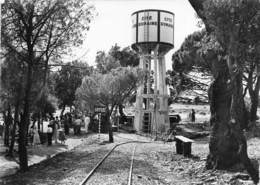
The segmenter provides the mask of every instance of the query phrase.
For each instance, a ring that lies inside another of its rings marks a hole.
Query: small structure
[[[169,115],[170,126],[170,130],[174,130],[177,125],[181,120],[181,118],[179,114],[175,114],[173,115]]]
[[[179,154],[183,154],[184,156],[188,156],[187,157],[191,155],[191,146],[193,141],[194,143],[194,141],[190,139],[183,136],[175,136],[176,146],[176,153]]]
[[[168,112],[168,98],[166,84],[166,69],[165,54],[174,47],[174,14],[171,12],[163,10],[148,9],[139,11],[132,13],[132,48],[139,54],[140,58],[139,67],[149,72],[148,73],[143,84],[137,89],[134,129],[138,132],[152,133],[159,132],[163,132],[168,130],[170,126]],[[154,85],[152,89],[152,75],[154,80]]]

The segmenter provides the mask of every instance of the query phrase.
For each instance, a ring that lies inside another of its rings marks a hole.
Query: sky
[[[197,26],[198,20],[195,12],[187,0],[90,0],[90,4],[94,5],[98,14],[93,20],[90,25],[90,29],[87,34],[83,44],[80,48],[75,49],[73,53],[73,59],[79,59],[86,62],[90,65],[95,65],[95,58],[97,51],[108,51],[112,46],[116,44],[122,48],[125,47],[130,46],[132,42],[131,39],[131,14],[136,11],[144,9],[158,9],[170,11],[175,14],[175,25],[174,35],[175,39],[174,43],[176,47],[167,53],[166,58],[166,68],[169,69],[171,68],[171,57],[174,52],[179,49],[182,43],[187,36],[193,32],[202,29]]]

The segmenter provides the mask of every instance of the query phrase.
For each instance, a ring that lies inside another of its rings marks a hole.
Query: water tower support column
[[[158,94],[159,101],[159,107],[157,119],[157,122],[160,123],[161,127],[162,128],[158,128],[158,129],[159,132],[163,132],[169,129],[170,123],[169,125],[168,107],[168,97],[166,85],[166,70],[165,59],[164,55],[158,57],[158,67],[159,83],[158,81],[159,87],[159,96]]]
[[[158,74],[157,76],[158,72],[158,53],[159,45],[157,45],[154,51],[153,55],[154,71],[154,112],[153,117],[152,132],[156,135],[157,135],[158,125],[158,118],[159,114],[158,113],[158,109],[159,103],[157,99],[158,99]]]
[[[134,127],[137,131],[141,131],[142,129],[142,123],[141,125],[142,121],[143,113],[142,114],[143,108],[143,99],[142,95],[144,92],[144,84],[142,84],[138,87],[137,91],[136,98],[135,118],[134,119]],[[144,69],[145,69],[145,58],[142,54],[140,57],[139,64],[139,68]]]

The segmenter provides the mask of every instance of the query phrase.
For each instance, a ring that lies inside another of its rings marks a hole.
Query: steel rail
[[[116,145],[101,159],[95,166],[88,174],[80,183],[79,185],[85,185],[90,178],[95,172],[99,167],[105,160],[114,150],[116,148],[119,146],[126,144],[135,143],[150,143],[152,142],[140,141],[128,141],[126,142],[120,143]]]
[[[133,168],[134,156],[136,148],[136,145],[135,145],[132,156],[130,168],[128,180],[128,185],[132,185],[132,176]]]

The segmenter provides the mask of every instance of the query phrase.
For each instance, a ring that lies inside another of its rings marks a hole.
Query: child
[[[61,140],[61,144],[65,144],[65,141],[66,139],[64,131],[60,128],[59,130],[58,128],[59,138],[60,142]]]
[[[41,143],[40,140],[40,139],[37,126],[35,125],[33,129],[33,143],[32,141],[33,146],[35,146]]]

